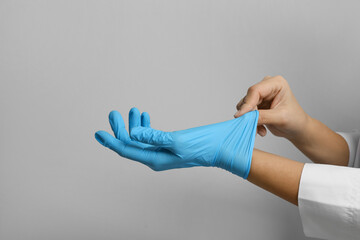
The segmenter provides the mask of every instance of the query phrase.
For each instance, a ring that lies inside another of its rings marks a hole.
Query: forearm
[[[296,205],[297,205],[298,201],[298,192],[300,180],[301,175],[304,164],[299,162],[294,161],[280,156],[254,149],[252,159],[251,167],[250,172],[248,177],[248,181]]]
[[[318,120],[309,117],[308,123],[304,127],[301,135],[289,140],[301,151],[311,160],[316,163],[338,165],[346,166],[348,163],[349,155],[349,151],[348,146],[346,142],[343,137],[333,131],[324,124]]]

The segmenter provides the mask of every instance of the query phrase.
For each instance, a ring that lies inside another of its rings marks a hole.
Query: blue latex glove
[[[148,166],[152,169],[156,171],[178,168],[183,168],[197,166],[210,166],[222,168],[246,179],[250,171],[251,162],[253,149],[257,126],[258,115],[258,111],[254,111],[247,113],[241,117],[222,122],[180,131],[168,132],[152,129],[150,126],[150,116],[145,112],[141,115],[137,108],[132,108],[129,113],[129,127],[130,137],[126,130],[122,116],[116,111],[112,111],[109,115],[109,121],[115,136],[115,137],[104,131],[99,131],[95,133],[95,138],[103,145],[118,153],[120,156],[140,162]]]

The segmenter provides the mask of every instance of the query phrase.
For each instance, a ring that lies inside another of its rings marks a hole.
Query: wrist
[[[349,157],[347,143],[340,135],[336,133],[321,122],[319,120],[309,117],[307,121],[306,125],[304,125],[301,134],[288,139],[311,160],[316,163],[339,165],[346,166],[348,162]]]
[[[314,119],[307,114],[305,113],[304,119],[303,119],[302,123],[299,128],[298,131],[288,135],[286,138],[296,146],[300,147],[309,144],[311,136],[314,132],[315,119]]]
[[[256,149],[254,149],[250,172],[249,176],[247,180],[252,183],[296,205],[297,205],[297,201],[299,185],[303,167],[305,163],[298,162],[279,156]]]

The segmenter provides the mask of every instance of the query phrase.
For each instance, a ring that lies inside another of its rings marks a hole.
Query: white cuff
[[[299,189],[298,200],[299,209],[305,236],[326,239],[339,239],[346,240],[359,239],[360,233],[360,169],[320,164],[311,164],[307,163],[304,167],[301,178]]]
[[[349,157],[348,166],[351,167],[360,167],[360,157],[358,156],[357,155],[359,144],[360,135],[360,131],[359,130],[355,130],[351,132],[336,132],[344,138],[348,145],[349,149]]]

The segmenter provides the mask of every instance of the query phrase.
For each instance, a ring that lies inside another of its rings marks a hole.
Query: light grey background
[[[150,113],[153,127],[165,130],[177,130],[231,119],[237,102],[243,97],[248,87],[259,81],[266,75],[283,75],[289,82],[299,102],[310,115],[322,121],[334,130],[343,131],[359,128],[360,117],[359,110],[360,17],[358,1],[237,1],[174,0],[152,1],[46,1],[10,1],[0,0],[0,240],[113,239],[264,239],[271,240],[304,239],[299,214],[296,207],[223,170],[212,168],[199,168],[154,172],[145,166],[122,158],[98,144],[93,137],[95,130],[110,130],[106,115],[113,109],[119,110],[127,120],[127,112],[133,106]],[[303,155],[286,141],[270,135],[263,139],[257,137],[256,144],[258,148],[301,161],[307,161]]]

